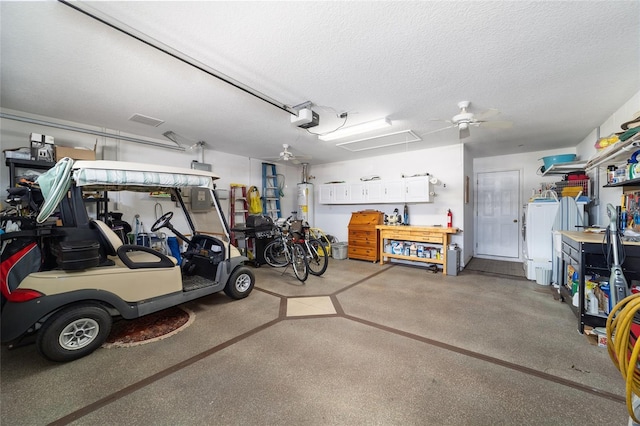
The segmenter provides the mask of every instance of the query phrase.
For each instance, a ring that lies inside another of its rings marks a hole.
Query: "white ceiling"
[[[503,113],[494,119],[513,121],[513,129],[471,128],[471,137],[463,140],[474,156],[488,156],[575,146],[640,89],[640,1],[586,1],[294,2],[91,2],[88,6],[248,86],[290,107],[311,100],[322,124],[309,130],[322,134],[342,124],[336,113],[348,112],[347,126],[387,116],[393,123],[392,131],[412,130],[424,139],[395,150],[419,149],[460,143],[454,129],[427,135],[444,124],[431,119],[449,119],[458,112],[457,102],[470,99],[472,112],[495,108]],[[326,142],[290,124],[290,114],[140,42],[60,2],[0,2],[1,108],[97,126],[167,142],[161,134],[170,129],[187,140],[203,140],[215,150],[261,159],[276,156],[286,142],[294,153],[310,155],[314,164],[388,153],[387,149],[353,153],[334,146],[338,141]],[[135,112],[166,121],[160,127],[151,127],[128,120]]]

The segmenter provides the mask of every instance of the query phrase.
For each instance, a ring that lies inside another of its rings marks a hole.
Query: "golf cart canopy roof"
[[[96,161],[75,161],[72,167],[74,180],[77,186],[84,187],[99,187],[108,190],[115,190],[126,186],[130,191],[134,186],[147,191],[153,188],[170,188],[197,187],[214,189],[213,182],[218,176],[208,171],[140,163],[98,160]]]

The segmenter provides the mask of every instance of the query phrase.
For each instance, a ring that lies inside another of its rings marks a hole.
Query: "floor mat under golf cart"
[[[110,335],[102,346],[108,348],[128,347],[140,345],[164,339],[177,333],[190,325],[195,320],[195,314],[191,310],[181,307],[173,307],[138,318],[131,320],[122,319],[113,323]]]
[[[196,275],[191,275],[189,276],[183,276],[183,291],[190,291],[211,286],[216,283],[210,279],[206,278]]]

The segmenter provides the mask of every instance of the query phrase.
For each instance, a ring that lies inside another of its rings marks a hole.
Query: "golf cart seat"
[[[164,268],[173,267],[177,264],[177,260],[148,247],[128,244],[123,244],[119,236],[112,230],[102,220],[91,220],[92,225],[98,232],[100,236],[101,244],[109,256],[117,256],[120,261],[129,269],[153,268]]]

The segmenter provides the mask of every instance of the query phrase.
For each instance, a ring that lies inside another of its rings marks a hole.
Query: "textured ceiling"
[[[344,122],[336,114],[348,111],[347,126],[387,116],[393,124],[391,131],[412,130],[424,140],[392,149],[419,149],[460,143],[455,129],[429,133],[447,124],[432,119],[449,119],[458,112],[457,102],[469,99],[474,113],[495,107],[502,113],[493,119],[512,121],[512,129],[471,128],[471,137],[463,140],[475,156],[487,156],[574,146],[640,89],[640,1],[402,2],[92,2],[87,5],[105,15],[289,106],[311,100],[322,124],[309,130],[318,133],[330,131]],[[389,153],[390,148],[353,153],[334,146],[341,141],[323,142],[307,131],[291,126],[289,114],[58,2],[0,2],[1,107],[101,127],[165,141],[161,134],[169,129],[189,140],[204,140],[216,150],[262,159],[276,156],[286,142],[294,153],[309,155],[315,164]],[[166,120],[160,127],[152,127],[127,120],[136,113]]]

